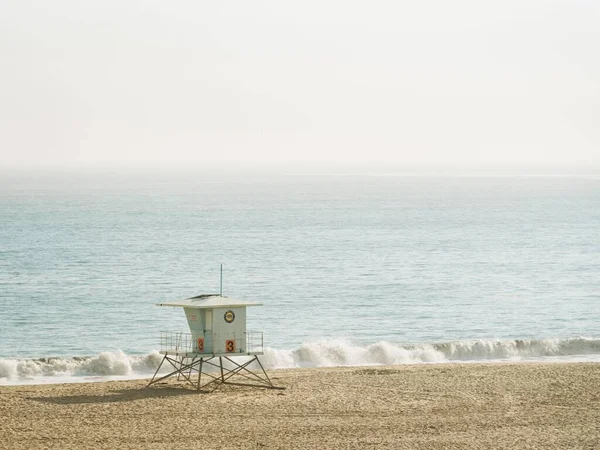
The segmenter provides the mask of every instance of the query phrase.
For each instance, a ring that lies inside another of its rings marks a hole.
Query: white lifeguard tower
[[[247,331],[246,326],[246,307],[251,306],[261,306],[261,303],[233,299],[222,295],[222,268],[221,271],[221,293],[200,295],[178,301],[156,304],[160,306],[183,307],[191,333],[177,332],[161,332],[160,341],[160,352],[164,357],[148,386],[170,377],[177,375],[178,380],[183,379],[199,390],[214,384],[215,388],[222,384],[250,385],[278,389],[270,380],[258,357],[263,354],[263,331]],[[163,376],[157,377],[158,372],[165,362],[169,363],[174,370]],[[236,374],[248,379],[253,383],[242,383],[229,381]],[[231,358],[244,356],[246,360],[240,364]],[[253,371],[248,367],[255,362],[260,370]],[[197,372],[197,379],[192,379]]]

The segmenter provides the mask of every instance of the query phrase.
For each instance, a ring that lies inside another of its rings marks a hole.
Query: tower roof
[[[203,309],[208,309],[224,307],[234,307],[257,306],[261,306],[262,303],[238,300],[216,294],[204,294],[185,299],[171,302],[157,303],[158,306],[166,306],[183,307]]]

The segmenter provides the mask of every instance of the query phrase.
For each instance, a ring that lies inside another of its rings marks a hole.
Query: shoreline
[[[266,372],[277,371],[313,370],[368,368],[415,366],[446,365],[502,365],[507,364],[511,365],[542,364],[596,364],[600,365],[600,359],[583,357],[564,359],[559,357],[543,359],[539,358],[532,359],[510,360],[506,359],[492,360],[440,361],[393,364],[395,365],[373,364],[343,365],[336,365],[313,367],[296,367],[268,368]],[[154,368],[152,372],[142,373],[136,373],[128,375],[56,375],[43,376],[36,378],[15,380],[6,380],[0,377],[0,388],[14,386],[39,386],[54,385],[100,383],[123,381],[136,381],[150,379],[154,373]]]
[[[129,448],[133,449],[202,447],[207,448],[295,448],[302,449],[349,448],[600,448],[600,363],[508,362],[504,363],[455,363],[268,370],[274,384],[287,388],[283,391],[236,386],[224,386],[209,394],[200,393],[174,380],[146,389],[147,379],[82,383],[0,386],[0,442],[12,449],[63,448]]]
[[[565,360],[561,359],[541,359],[510,361],[512,360],[457,361],[405,363],[392,365],[372,364],[346,365],[337,365],[314,367],[298,367],[268,368],[267,372],[306,370],[346,369],[361,368],[378,368],[428,365],[498,365],[507,364],[511,365],[542,364],[598,364],[600,367],[600,361],[586,358]],[[62,375],[42,376],[43,380],[37,379],[23,379],[16,381],[5,381],[0,377],[0,388],[14,386],[41,386],[54,385],[77,384],[99,383],[146,380],[152,378],[153,372],[125,375]]]

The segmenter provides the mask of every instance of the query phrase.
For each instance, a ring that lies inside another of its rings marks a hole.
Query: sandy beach
[[[550,364],[519,363],[515,364],[462,364],[279,370],[270,372],[272,379],[286,390],[272,390],[235,386],[224,386],[210,394],[200,393],[176,382],[163,383],[147,389],[145,380],[76,384],[0,387],[0,448],[5,449],[172,449],[194,448],[217,449],[364,449],[368,448],[419,449],[489,448],[600,449],[600,364],[588,363]]]

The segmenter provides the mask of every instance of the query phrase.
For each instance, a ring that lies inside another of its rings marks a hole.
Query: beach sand
[[[389,367],[352,367],[317,369],[274,370],[269,372],[275,384],[287,388],[283,391],[235,386],[225,386],[209,394],[200,393],[176,381],[146,389],[147,380],[72,384],[0,387],[0,448],[7,449],[367,449],[375,448],[405,449],[504,449],[508,448],[571,449],[600,449],[600,363],[517,363],[481,364],[408,365]]]

